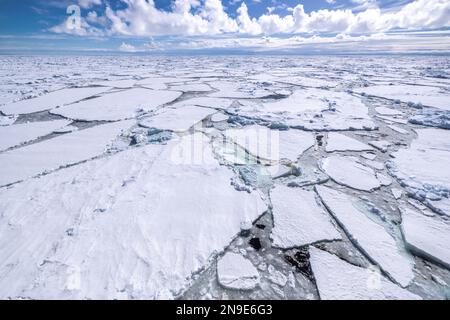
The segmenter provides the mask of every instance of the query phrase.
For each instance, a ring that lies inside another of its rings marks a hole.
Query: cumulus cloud
[[[78,0],[78,4],[81,8],[86,9],[93,8],[91,7],[97,6],[102,4],[102,0]]]
[[[88,34],[94,31],[87,23],[91,21],[101,21],[107,34],[140,37],[173,35],[188,36],[235,34],[264,35],[308,33],[312,34],[321,33],[335,33],[370,34],[388,31],[394,29],[416,29],[450,27],[450,0],[416,0],[401,7],[395,11],[383,11],[376,6],[376,1],[370,0],[353,0],[359,7],[365,9],[357,12],[347,9],[328,10],[324,9],[306,13],[304,7],[300,4],[290,10],[284,17],[274,13],[270,10],[258,17],[250,17],[246,3],[242,2],[236,13],[236,18],[231,18],[224,9],[221,0],[175,0],[172,4],[171,11],[163,11],[156,8],[153,0],[121,0],[127,6],[123,9],[115,10],[108,6],[102,16],[90,14],[84,22],[83,32],[79,31],[80,35]],[[89,6],[99,4],[102,0],[79,0],[80,5]],[[60,26],[54,28],[53,32],[64,32],[64,28]]]

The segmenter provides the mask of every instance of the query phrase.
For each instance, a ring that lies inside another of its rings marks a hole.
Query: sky
[[[347,54],[360,53],[373,54],[386,53],[450,54],[450,0],[223,0],[19,0],[0,0],[0,53],[78,52],[91,53],[156,54],[167,53],[219,53]]]

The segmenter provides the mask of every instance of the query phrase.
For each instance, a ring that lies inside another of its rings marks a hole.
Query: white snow
[[[260,278],[258,271],[249,260],[238,254],[230,252],[224,255],[218,262],[217,267],[218,280],[221,285],[229,289],[246,290],[254,289],[259,284]]]
[[[334,255],[322,250],[310,246],[310,261],[321,299],[324,300],[420,300],[420,297],[394,284],[387,279],[377,273],[375,268],[372,269],[359,267],[348,263]]]
[[[374,149],[368,145],[357,140],[340,133],[334,132],[329,132],[328,135],[327,142],[325,150],[328,152],[341,151],[370,151]]]
[[[208,84],[213,88],[219,91],[209,94],[210,97],[223,98],[260,98],[274,94],[267,90],[258,88],[257,86],[252,85],[249,83],[242,83],[234,81],[213,81]]]
[[[198,97],[194,98],[179,102],[173,105],[173,107],[176,107],[188,105],[194,105],[198,106],[207,107],[219,110],[224,110],[228,109],[231,105],[233,101],[229,99],[223,98],[201,97]]]
[[[296,161],[299,156],[315,144],[313,133],[296,130],[292,130],[284,131],[272,130],[262,126],[253,125],[240,129],[229,129],[224,132],[225,136],[230,139],[253,155],[260,158],[273,161],[278,161],[281,159],[287,159],[291,161]]]
[[[383,107],[376,107],[375,109],[377,113],[381,114],[382,115],[388,116],[403,115],[403,112],[391,108]]]
[[[174,131],[179,132],[187,131],[191,127],[204,119],[215,112],[213,109],[201,107],[193,106],[184,106],[177,109],[169,108],[157,114],[139,121],[139,125],[143,127]]]
[[[16,182],[53,170],[93,158],[102,154],[106,151],[106,147],[124,130],[129,128],[133,125],[134,121],[124,121],[120,122],[102,125],[68,134],[67,134],[0,154],[0,186],[2,186]]]
[[[27,142],[34,140],[52,133],[55,130],[67,125],[71,122],[67,120],[56,120],[52,121],[33,122],[0,127],[0,151],[3,151],[12,147],[18,146]]]
[[[182,93],[174,91],[166,91],[152,90],[140,88],[136,88],[123,91],[106,94],[101,97],[87,100],[63,107],[51,110],[51,113],[61,115],[68,118],[73,119],[89,121],[101,120],[110,121],[114,121],[133,118],[137,116],[138,113],[143,112],[153,111],[158,107],[167,103],[171,102],[179,97]]]
[[[315,186],[316,190],[325,205],[348,235],[352,242],[375,263],[398,283],[404,287],[408,285],[414,277],[413,269],[414,263],[412,259],[394,238],[386,231],[384,227],[370,218],[358,208],[358,200],[340,192],[324,186]]]
[[[402,208],[402,229],[405,241],[409,249],[416,254],[443,265],[450,269],[450,223],[438,217],[429,217],[409,208]]]
[[[220,122],[225,121],[229,119],[229,116],[219,112],[214,114],[211,117],[211,121],[214,122]]]
[[[186,92],[205,92],[212,91],[211,87],[205,84],[201,83],[191,83],[193,84],[173,85],[169,88],[172,90]]]
[[[392,188],[391,191],[393,195],[396,200],[400,199],[403,194],[403,191],[400,189],[396,188]]]
[[[319,161],[320,168],[336,182],[343,185],[356,189],[366,191],[372,191],[380,187],[381,183],[377,178],[374,170],[366,165],[361,164],[358,158],[351,156],[332,155]]]
[[[5,126],[12,125],[17,119],[17,115],[4,116],[0,114],[0,126]]]
[[[0,192],[0,298],[26,297],[38,299],[141,299],[172,298],[182,293],[191,282],[192,274],[198,272],[209,265],[217,254],[224,250],[240,230],[241,221],[253,221],[267,209],[257,193],[237,192],[230,184],[232,171],[219,165],[214,158],[207,138],[199,133],[170,141],[168,145],[150,145],[140,148],[135,148],[53,173],[37,179],[32,179]],[[197,150],[202,158],[192,158],[192,150]]]
[[[291,188],[281,185],[277,185],[271,192],[271,197],[273,208],[274,229],[272,229],[271,238],[275,247],[286,249],[291,248],[298,247],[322,241],[329,241],[341,239],[341,235],[332,224],[328,215],[321,206],[318,205],[313,191],[308,191],[297,188]]]
[[[447,110],[450,110],[450,95],[443,90],[437,87],[414,85],[378,85],[355,90],[355,92],[363,93],[363,92],[368,95],[382,97],[394,100],[399,100],[407,103],[412,102],[416,104],[422,104],[422,105],[435,107]]]
[[[0,107],[0,110],[5,114],[25,114],[37,112],[52,109],[59,106],[62,106],[79,101],[99,94],[107,91],[111,88],[105,87],[86,87],[84,88],[73,88],[60,90],[51,92],[35,98],[17,101]]]
[[[106,86],[114,88],[124,89],[131,88],[135,85],[137,81],[133,79],[124,79],[122,80],[115,80],[105,81],[97,83],[95,83],[95,85]]]
[[[397,126],[391,125],[387,126],[394,131],[401,134],[407,134],[410,132],[406,130]]]

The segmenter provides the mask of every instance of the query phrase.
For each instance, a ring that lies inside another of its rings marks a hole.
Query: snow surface
[[[280,248],[291,248],[303,246],[321,241],[341,240],[341,236],[331,222],[328,215],[321,206],[318,205],[313,191],[308,191],[297,188],[291,188],[281,185],[277,185],[271,192],[271,197],[273,208],[274,227],[272,230],[271,237],[273,241],[273,245]]]
[[[229,289],[248,290],[255,288],[259,284],[260,278],[258,271],[252,264],[250,261],[239,254],[228,252],[218,261],[217,268],[218,280],[221,285]]]
[[[0,192],[0,243],[0,297],[92,299],[172,298],[182,293],[191,280],[192,275],[209,265],[213,257],[224,249],[239,231],[241,222],[248,220],[253,221],[267,209],[258,193],[237,192],[229,183],[233,173],[225,167],[220,166],[214,158],[207,137],[197,133],[172,141],[167,145],[151,145],[122,152],[53,173],[38,179],[32,179]],[[191,155],[193,145],[204,156],[194,163]],[[16,200],[26,198],[26,202]]]
[[[52,121],[48,121],[27,123],[19,124],[8,126],[0,127],[0,152],[5,150],[31,141],[47,135],[52,133],[54,130],[59,129],[69,124],[71,122],[67,120],[56,120]]]
[[[0,110],[5,114],[25,114],[37,112],[52,109],[59,106],[63,106],[69,104],[94,96],[109,90],[111,88],[105,87],[87,87],[83,88],[79,88],[63,89],[45,94],[36,98],[22,100],[2,106],[0,106]]]
[[[327,142],[325,150],[328,152],[341,151],[370,151],[374,149],[368,145],[361,142],[355,139],[349,137],[343,134],[335,132],[330,132],[328,135]]]
[[[313,247],[309,247],[311,266],[314,274],[321,299],[326,300],[420,300],[420,297],[394,284],[382,276],[376,273],[375,269],[363,268],[350,264],[327,252]]]
[[[168,109],[162,112],[150,117],[144,119],[139,121],[139,125],[143,127],[150,128],[154,128],[179,132],[187,131],[191,127],[204,119],[215,112],[214,110],[208,108],[192,106],[185,106],[175,109]]]
[[[357,157],[349,156],[332,155],[319,161],[320,168],[336,182],[343,185],[356,189],[366,191],[373,191],[381,186],[381,182],[377,179],[374,169],[360,163]]]
[[[107,94],[97,98],[87,100],[63,107],[51,110],[52,114],[57,114],[68,118],[87,121],[103,120],[108,121],[114,121],[128,119],[136,117],[138,113],[143,112],[153,111],[160,106],[173,101],[181,95],[181,92],[171,91],[164,91],[136,88],[123,91]]]
[[[91,159],[104,153],[108,145],[123,131],[131,127],[135,121],[125,121],[102,125],[72,133],[67,134],[17,149],[14,149],[0,154],[0,186],[11,184],[40,174],[83,161]]]
[[[382,225],[370,218],[358,208],[358,204],[357,200],[347,195],[328,187],[320,186],[316,186],[316,190],[325,205],[358,248],[363,252],[375,263],[398,283],[404,287],[408,285],[414,277],[413,270],[414,263],[412,259],[398,243],[385,229]]]
[[[414,253],[441,264],[450,269],[450,223],[438,217],[429,217],[415,210],[406,207],[402,209],[402,223],[401,225],[404,238],[408,248]]]

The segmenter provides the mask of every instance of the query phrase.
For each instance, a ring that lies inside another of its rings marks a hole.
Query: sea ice
[[[383,107],[376,107],[375,109],[377,113],[381,114],[382,115],[388,116],[403,115],[403,112],[391,108]]]
[[[318,287],[320,298],[324,300],[420,300],[420,297],[394,284],[378,273],[376,267],[368,268],[363,268],[348,263],[334,255],[322,250],[313,247],[309,247],[311,267]]]
[[[141,299],[172,298],[181,294],[192,281],[192,275],[207,267],[238,233],[242,221],[253,221],[267,209],[259,194],[236,191],[230,184],[233,173],[214,159],[208,140],[203,134],[197,133],[171,141],[166,145],[150,145],[125,151],[58,171],[37,179],[32,179],[0,192],[0,297],[5,298],[27,297],[33,299]],[[191,153],[198,152],[199,159]]]
[[[11,150],[0,154],[0,186],[11,184],[46,172],[93,158],[102,154],[106,151],[106,147],[123,131],[131,127],[134,123],[132,120],[102,125],[72,133],[67,134],[17,149]]]
[[[211,87],[205,84],[201,83],[196,83],[198,84],[191,84],[177,85],[173,85],[169,88],[172,90],[184,92],[205,92],[212,91]]]
[[[352,241],[362,252],[366,254],[371,261],[375,263],[398,283],[404,287],[408,285],[414,277],[413,271],[412,271],[414,264],[412,259],[403,248],[401,248],[395,239],[387,232],[383,226],[376,222],[358,208],[359,203],[357,199],[327,187],[321,186],[316,186],[315,188],[323,202],[330,212]]]
[[[82,100],[99,94],[107,91],[111,88],[105,87],[86,87],[84,88],[76,88],[64,89],[48,93],[35,98],[17,101],[0,107],[0,110],[5,114],[27,114],[47,110],[62,106]]]
[[[218,261],[217,266],[218,281],[223,286],[230,289],[245,290],[250,290],[255,288],[260,283],[260,277],[258,271],[249,260],[238,254],[231,252],[227,253]]]
[[[450,269],[450,224],[439,217],[430,217],[406,207],[402,209],[402,227],[403,235],[409,249],[416,254],[445,266]]]
[[[67,120],[53,120],[55,121],[32,122],[0,127],[0,151],[3,151],[12,147],[18,146],[27,142],[34,140],[52,133],[55,130],[63,127],[69,124],[71,122]]]
[[[0,126],[5,126],[12,125],[17,119],[17,115],[4,116],[0,114]]]
[[[359,162],[358,158],[350,156],[333,155],[323,159],[319,162],[320,168],[336,182],[343,185],[356,189],[366,191],[372,191],[380,187],[381,183],[377,178],[373,169]]]
[[[387,152],[389,146],[393,145],[392,144],[391,142],[383,140],[373,140],[375,141],[371,141],[367,142],[370,143],[368,144],[378,149],[383,152]]]
[[[115,88],[124,89],[132,88],[136,83],[137,81],[133,79],[127,79],[123,80],[113,80],[100,82],[95,84],[95,85],[104,86]]]
[[[273,208],[274,227],[272,230],[271,238],[275,247],[286,249],[303,246],[322,241],[329,241],[341,239],[341,235],[332,224],[328,215],[321,206],[317,203],[314,191],[308,191],[297,188],[291,188],[281,185],[277,185],[271,192],[271,197]]]
[[[133,118],[139,113],[153,111],[158,107],[173,101],[179,97],[182,93],[174,91],[166,91],[152,90],[140,88],[136,88],[123,91],[106,94],[98,98],[83,101],[73,104],[51,110],[51,113],[60,115],[72,119],[88,121],[114,121]]]
[[[343,134],[335,132],[328,133],[327,143],[325,148],[327,152],[342,151],[369,151],[374,150],[372,147],[357,140],[349,137]]]
[[[193,106],[185,106],[177,108],[168,108],[163,110],[159,113],[150,117],[145,118],[139,121],[139,125],[143,127],[150,128],[155,128],[163,130],[168,130],[177,132],[181,132],[186,131],[194,125],[207,117],[215,112],[213,109],[201,107]]]

